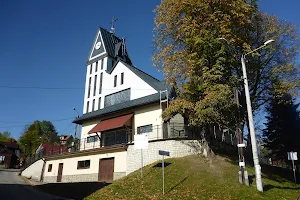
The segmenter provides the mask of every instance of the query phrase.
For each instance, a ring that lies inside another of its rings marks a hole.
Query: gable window
[[[96,93],[96,87],[97,79],[97,75],[95,75],[94,84],[94,93],[93,93],[95,97]]]
[[[97,60],[95,68],[95,72],[97,72],[98,68],[98,62]]]
[[[90,112],[89,111],[89,101],[87,101],[86,113]]]
[[[98,102],[98,111],[100,109],[101,105],[101,97],[99,97]]]
[[[90,160],[86,160],[82,161],[78,161],[77,169],[89,169],[90,167]]]
[[[103,65],[104,59],[102,59],[101,62],[101,70],[103,70]]]
[[[118,86],[117,85],[117,75],[115,75],[114,78],[114,87]]]
[[[124,82],[124,73],[121,73],[121,86]]]
[[[91,85],[91,76],[89,79],[89,84],[88,88],[89,86],[88,91],[88,99],[90,97],[90,93]]]
[[[48,172],[51,172],[52,170],[52,164],[49,164],[48,167]]]
[[[92,111],[94,111],[95,107],[95,98],[93,101],[92,107]]]
[[[99,138],[97,137],[99,136],[91,136],[87,137],[87,143],[90,143],[97,142]]]
[[[101,72],[100,76],[100,80],[99,93],[100,95],[102,92],[102,82],[103,76],[103,72]]]
[[[153,131],[153,127],[151,123],[150,125],[141,126],[137,127],[137,133],[139,134],[152,132]]]
[[[130,99],[130,96],[131,92],[130,88],[122,91],[121,91],[108,95],[105,96],[104,103],[104,107],[106,107],[120,103],[127,101],[131,100]]]
[[[90,67],[90,74],[92,74],[92,68],[93,64],[91,64]]]

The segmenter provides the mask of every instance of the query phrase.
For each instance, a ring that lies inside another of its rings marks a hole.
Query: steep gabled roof
[[[121,42],[121,39],[117,37],[116,36],[105,29],[101,27],[99,27],[105,47],[106,51],[108,55],[109,56],[113,58],[115,57],[115,53],[116,45],[117,43]]]

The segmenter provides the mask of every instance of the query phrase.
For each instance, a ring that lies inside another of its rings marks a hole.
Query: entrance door
[[[98,180],[101,181],[111,181],[113,180],[114,168],[114,158],[107,158],[103,159],[100,159],[99,162],[99,171]]]
[[[58,174],[57,178],[57,182],[61,182],[62,178],[63,167],[63,163],[59,163]]]

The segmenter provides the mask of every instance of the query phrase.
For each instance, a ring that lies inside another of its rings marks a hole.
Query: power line
[[[48,90],[81,90],[90,89],[88,88],[81,88],[65,87],[45,87],[29,86],[8,86],[0,85],[0,88],[18,89],[31,89]],[[101,88],[102,91],[103,90],[119,90],[121,89],[115,88]],[[145,89],[139,88],[129,88],[132,90],[154,90],[152,89],[148,89],[150,88]],[[100,89],[96,89],[96,91],[99,91]],[[93,87],[90,88],[93,89]]]
[[[0,122],[5,123],[25,123],[22,125],[12,126],[4,127],[0,127],[1,128],[12,128],[19,127],[23,127],[29,124],[34,123],[32,122],[6,122],[0,121]],[[71,117],[73,118],[67,118],[55,120],[49,120],[47,121],[55,122],[64,121],[72,119],[75,119],[75,117]]]

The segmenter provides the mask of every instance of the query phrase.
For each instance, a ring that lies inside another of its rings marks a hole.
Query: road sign
[[[288,160],[298,160],[297,156],[297,152],[288,152]]]
[[[137,149],[147,149],[148,147],[148,134],[138,134],[140,135],[135,135],[134,138],[134,148]]]
[[[159,150],[159,155],[162,155],[162,179],[163,185],[162,187],[163,191],[163,195],[164,193],[164,156],[170,156],[170,152],[161,150]]]
[[[170,152],[161,150],[159,150],[159,155],[168,156],[170,156]]]

